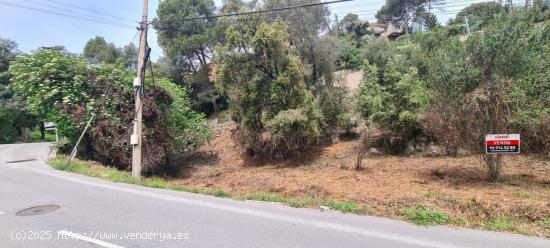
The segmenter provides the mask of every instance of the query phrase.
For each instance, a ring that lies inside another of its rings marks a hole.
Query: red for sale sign
[[[520,153],[520,134],[487,134],[485,141],[486,154],[491,154],[512,153]]]

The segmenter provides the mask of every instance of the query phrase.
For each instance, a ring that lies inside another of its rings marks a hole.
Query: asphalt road
[[[244,202],[194,194],[122,184],[54,170],[46,165],[50,143],[35,144],[0,145],[0,247],[217,247],[418,247],[546,247],[550,247],[550,240],[511,234],[439,226],[433,227],[421,227],[399,221],[367,216],[360,216],[313,209],[299,209],[272,203],[248,201]],[[39,205],[60,205],[59,209],[45,214],[30,216],[17,216],[17,211]],[[12,163],[8,161],[37,159],[33,161]]]

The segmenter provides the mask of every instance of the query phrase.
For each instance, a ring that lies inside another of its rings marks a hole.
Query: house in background
[[[393,41],[398,37],[404,34],[405,33],[404,28],[400,23],[396,22],[388,22],[387,24],[375,23],[369,23],[369,29],[373,32],[375,36],[380,37],[384,37],[389,40]]]

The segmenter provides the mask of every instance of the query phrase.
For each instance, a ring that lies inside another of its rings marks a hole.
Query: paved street
[[[0,247],[7,247],[485,247],[550,247],[550,240],[511,234],[446,227],[421,227],[403,222],[381,218],[321,211],[317,209],[299,209],[271,203],[232,200],[181,192],[122,184],[54,170],[46,165],[50,143],[35,144],[0,145]],[[19,210],[42,205],[59,205],[59,209],[41,215],[21,216],[15,215]],[[37,159],[13,163],[9,161]]]

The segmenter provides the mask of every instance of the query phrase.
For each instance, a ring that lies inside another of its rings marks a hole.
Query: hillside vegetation
[[[549,236],[550,76],[550,12],[543,0],[536,0],[528,7],[503,6],[497,3],[475,3],[459,12],[447,25],[441,25],[426,8],[430,1],[409,1],[387,0],[376,15],[378,22],[400,24],[404,31],[398,37],[375,34],[357,14],[349,14],[334,23],[327,5],[321,5],[282,11],[263,11],[321,1],[299,0],[225,1],[219,9],[212,0],[161,0],[151,27],[157,32],[164,56],[143,68],[137,68],[136,47],[132,44],[119,48],[100,37],[90,38],[81,54],[72,54],[62,47],[40,48],[28,54],[18,52],[16,42],[0,39],[0,143],[24,141],[28,132],[37,135],[44,121],[54,121],[63,139],[57,145],[61,154],[70,153],[89,119],[91,127],[78,147],[78,157],[118,169],[125,182],[140,183],[135,179],[126,180],[132,157],[130,138],[134,125],[134,97],[143,93],[144,105],[143,158],[145,182],[164,182],[208,188],[215,187],[220,196],[231,194],[248,199],[273,199],[299,206],[314,206],[328,203],[346,211],[404,218],[419,224],[452,224]],[[516,133],[521,135],[521,155],[502,156],[484,154],[484,135]],[[146,70],[144,93],[132,88],[133,76],[141,69]],[[58,168],[102,176],[92,167],[64,166],[58,164]],[[360,71],[361,78],[353,85],[343,79],[345,71]]]

